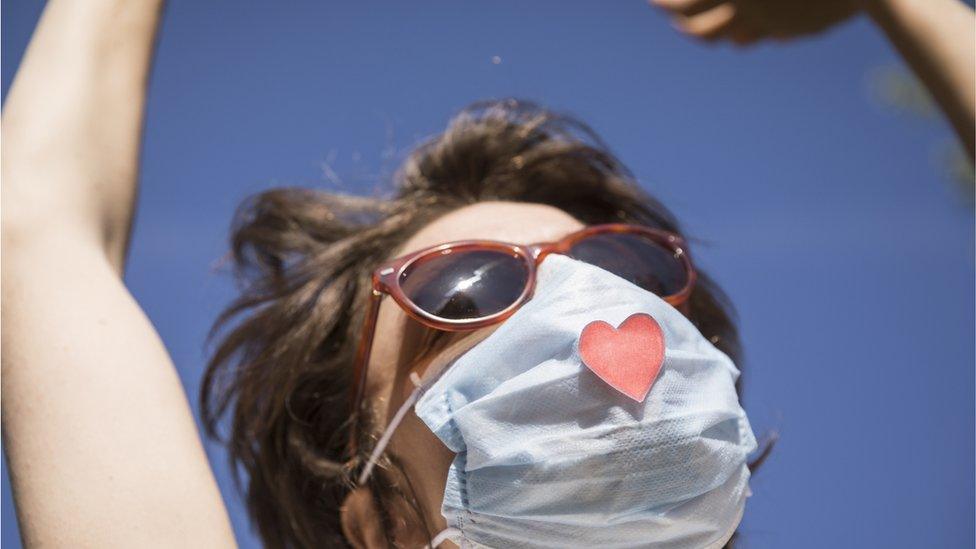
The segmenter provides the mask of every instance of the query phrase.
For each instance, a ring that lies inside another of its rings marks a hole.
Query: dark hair
[[[248,199],[237,212],[232,233],[232,255],[242,294],[218,317],[210,337],[218,340],[203,381],[201,402],[207,434],[216,438],[222,418],[229,419],[228,453],[236,471],[246,473],[246,501],[251,515],[267,547],[345,547],[338,511],[351,486],[350,475],[363,457],[343,455],[350,428],[347,415],[354,352],[368,294],[372,268],[392,255],[418,229],[447,212],[478,201],[495,200],[548,204],[567,212],[585,224],[627,222],[678,232],[676,220],[661,204],[640,190],[633,177],[585,124],[528,103],[508,100],[473,104],[455,117],[444,132],[417,147],[394,177],[395,193],[390,199],[359,198],[300,188],[273,189]],[[690,298],[690,317],[704,335],[735,360],[740,354],[737,332],[724,296],[704,273]]]

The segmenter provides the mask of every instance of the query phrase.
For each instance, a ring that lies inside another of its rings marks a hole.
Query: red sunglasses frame
[[[445,331],[469,331],[503,322],[533,296],[538,266],[547,255],[554,253],[567,253],[577,242],[596,235],[625,233],[642,235],[672,252],[682,263],[687,273],[687,282],[677,293],[660,297],[675,307],[684,304],[691,295],[697,278],[697,274],[688,254],[685,241],[681,236],[667,231],[629,224],[603,224],[588,227],[572,233],[556,241],[524,245],[488,240],[469,240],[449,242],[419,250],[382,264],[372,273],[372,288],[355,361],[353,380],[353,397],[350,410],[353,420],[353,432],[350,438],[350,455],[355,455],[356,441],[355,425],[364,394],[370,356],[380,305],[384,294],[389,295],[408,316],[429,327]],[[421,309],[408,298],[400,285],[400,277],[409,268],[452,252],[472,250],[499,251],[509,253],[524,262],[528,270],[528,277],[521,295],[508,307],[494,314],[480,318],[459,320],[440,318]]]

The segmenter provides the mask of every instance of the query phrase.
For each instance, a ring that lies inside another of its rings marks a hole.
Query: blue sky
[[[594,127],[648,189],[674,210],[698,244],[696,258],[727,289],[739,312],[745,347],[746,406],[756,431],[779,430],[781,443],[752,483],[754,493],[741,528],[745,548],[896,547],[971,547],[974,543],[974,230],[972,206],[949,177],[944,160],[953,138],[946,123],[889,107],[873,90],[880,75],[903,69],[879,32],[862,17],[818,38],[742,51],[693,43],[674,33],[663,16],[640,1],[598,2],[536,0],[532,2],[198,2],[172,1],[165,19],[150,93],[140,200],[126,281],[164,338],[194,403],[205,358],[204,337],[214,317],[233,295],[232,279],[218,268],[234,207],[247,195],[277,185],[300,185],[372,194],[416,141],[439,131],[453,112],[479,98],[517,96],[576,114]],[[2,5],[2,82],[5,95],[42,6],[37,1],[4,1]],[[210,443],[208,449],[242,547],[258,547],[231,481],[222,448]],[[19,545],[4,468],[2,544],[10,549]]]

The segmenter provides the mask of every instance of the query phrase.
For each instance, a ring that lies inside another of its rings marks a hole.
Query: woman
[[[733,534],[747,490],[746,454],[754,445],[735,392],[736,333],[717,291],[691,262],[674,221],[661,206],[638,191],[624,169],[582,126],[527,105],[503,103],[476,106],[406,161],[394,201],[376,202],[295,190],[267,192],[245,205],[234,229],[235,257],[248,285],[222,319],[225,330],[207,375],[203,409],[211,431],[223,415],[231,417],[230,452],[248,473],[247,500],[267,546],[383,546],[472,541],[500,547],[523,542],[564,546],[569,531],[581,542],[692,547],[722,544]],[[108,2],[50,2],[8,97],[4,121],[3,312],[3,430],[22,532],[26,545],[113,546],[233,546],[233,535],[178,381],[157,335],[121,282],[134,197],[145,82],[160,4]],[[879,0],[866,6],[927,84],[972,150],[972,14],[954,1]],[[858,11],[856,3],[794,3],[751,1],[661,1],[688,33],[708,39],[752,40],[817,31]],[[598,352],[615,330],[644,337],[635,377],[615,379]],[[701,421],[660,425],[664,409]],[[479,247],[430,248],[442,243],[472,239]],[[638,495],[671,497],[642,508]],[[664,398],[701,392],[708,399]],[[370,304],[381,303],[373,326]]]
[[[602,267],[664,297],[677,295],[690,281],[681,264],[656,242],[635,231],[645,226],[677,234],[677,224],[662,206],[640,192],[624,170],[581,125],[511,100],[474,106],[457,117],[442,135],[419,148],[404,164],[393,201],[350,200],[304,190],[276,190],[259,195],[242,209],[233,239],[236,263],[247,281],[245,294],[226,313],[224,321],[245,317],[224,337],[205,380],[203,405],[211,433],[225,410],[233,419],[230,448],[249,475],[248,501],[265,539],[312,545],[341,531],[357,546],[399,545],[421,547],[446,526],[440,512],[445,476],[455,457],[413,413],[394,429],[388,455],[366,489],[349,490],[384,430],[411,392],[410,373],[426,374],[431,362],[470,349],[494,324],[476,331],[445,332],[406,318],[412,304],[440,319],[466,319],[490,316],[515,302],[525,285],[525,272],[502,251],[438,250],[384,286],[387,293],[397,286],[405,292],[398,307],[392,299],[384,301],[374,329],[365,322],[372,272],[389,260],[443,243],[476,239],[518,243],[553,242],[586,228],[616,222],[618,231],[586,237],[562,253]],[[736,331],[714,287],[700,271],[689,298],[673,301],[716,346],[737,357]],[[354,393],[357,344],[373,351],[365,377],[368,414],[357,425],[349,420],[349,398]],[[525,334],[507,334],[504,346],[526,345]],[[505,404],[510,413],[523,415],[516,401]],[[350,437],[357,436],[357,452],[348,452]],[[571,403],[575,422],[584,411]],[[586,438],[571,428],[563,437]],[[585,298],[584,289],[574,288],[577,301]],[[548,416],[547,429],[555,429],[556,420]],[[561,471],[567,481],[576,469]],[[491,398],[505,399],[496,388]]]

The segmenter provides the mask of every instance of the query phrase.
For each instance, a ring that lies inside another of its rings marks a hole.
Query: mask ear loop
[[[420,378],[415,372],[411,372],[409,379],[414,384],[415,388],[401,406],[377,443],[358,479],[358,485],[365,484],[372,472],[379,458],[389,443],[396,428],[426,389]],[[454,535],[460,535],[460,531],[455,528],[448,528],[438,533],[431,541],[429,545],[425,545],[423,549],[434,549]]]
[[[415,387],[393,418],[374,448],[357,481],[357,485],[363,485],[371,474],[380,456],[389,443],[396,428],[423,393],[445,372],[451,361],[459,356],[458,352],[467,351],[472,341],[478,343],[489,335],[493,330],[477,332],[456,343],[441,357],[443,361],[439,363],[440,367],[428,368],[429,379],[423,382],[416,372],[411,372],[409,378]]]
[[[462,534],[457,528],[450,527],[446,529],[441,532],[431,540],[430,544],[423,547],[423,549],[435,549],[441,544],[445,541],[449,540],[453,536]]]
[[[368,460],[363,470],[358,478],[357,485],[363,485],[367,481],[375,466],[379,458],[389,443],[394,433],[396,428],[402,421],[406,415],[416,402],[425,389],[419,377],[415,372],[411,372],[409,378],[415,387],[414,389],[397,412],[372,451]]]
[[[397,426],[402,422],[406,415],[425,391],[446,371],[447,367],[431,370],[435,373],[425,382],[415,372],[411,372],[409,378],[415,387],[396,413],[371,453],[362,471],[357,480],[357,485],[364,485],[369,478],[375,466],[386,447],[389,443]],[[436,535],[424,549],[435,549],[445,541],[449,540],[453,537],[458,537],[463,535],[461,531],[454,527],[449,527]],[[490,334],[494,330],[482,332],[480,336],[476,336],[476,342],[479,342]],[[465,342],[458,342],[459,346]]]

